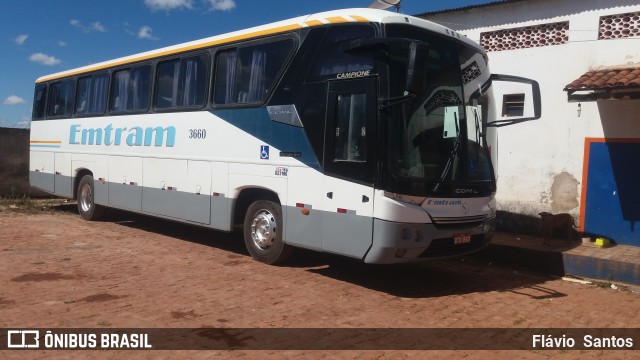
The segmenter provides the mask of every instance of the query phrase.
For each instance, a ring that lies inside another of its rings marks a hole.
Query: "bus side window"
[[[37,84],[34,96],[34,101],[32,119],[34,120],[43,119],[45,115],[45,106],[47,94],[47,84]]]
[[[105,112],[106,106],[108,87],[108,74],[102,74],[98,75],[93,75],[90,93],[90,107],[89,112],[92,114],[101,114]]]
[[[128,91],[128,87],[130,75],[130,70],[126,69],[114,73],[111,90],[111,97],[110,110],[117,112],[125,111],[127,109]]]
[[[91,77],[85,77],[79,79],[77,84],[76,105],[76,114],[83,115],[87,113],[89,109],[89,104],[88,104],[90,96],[91,82]]]
[[[214,82],[213,102],[218,105],[257,103],[263,102],[281,70],[294,47],[294,42],[291,38],[277,41],[221,51],[216,57],[215,84]]]
[[[129,88],[129,98],[131,98],[130,107],[126,110],[141,111],[148,109],[150,89],[150,78],[151,66],[142,66],[133,69],[131,72],[131,80]]]
[[[71,115],[73,100],[74,80],[66,80],[52,84],[49,93],[49,97],[47,113],[48,116],[53,117],[67,116]]]
[[[230,50],[224,51],[218,54],[216,58],[216,72],[214,90],[214,103],[219,104],[227,104],[234,103],[233,98],[234,89],[232,88],[235,81],[235,73],[237,49]]]
[[[155,108],[160,109],[203,106],[205,98],[206,84],[208,77],[207,65],[208,61],[207,55],[202,55],[181,59],[177,59],[161,62],[157,67],[156,83],[157,89],[154,104]]]
[[[154,106],[160,109],[178,106],[177,105],[178,94],[177,96],[179,82],[178,81],[180,63],[177,59],[160,63],[157,67],[156,84],[157,87]]]
[[[110,110],[115,112],[134,111],[144,111],[148,108],[150,89],[150,76],[151,68],[148,64],[131,69],[120,70],[114,73],[113,81],[111,89],[111,97]]]
[[[108,86],[107,87],[108,77],[107,73],[95,75],[78,79],[76,99],[76,115],[93,115],[102,114],[106,108],[106,102]]]

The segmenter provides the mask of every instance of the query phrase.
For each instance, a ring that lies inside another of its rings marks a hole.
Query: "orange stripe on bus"
[[[119,61],[97,66],[93,66],[85,69],[68,72],[64,74],[52,76],[45,76],[35,82],[40,83],[52,80],[91,72],[128,64],[157,58],[161,57],[205,48],[220,45],[227,44],[236,41],[246,40],[263,36],[277,34],[302,28],[301,24],[293,24],[273,28],[235,36],[193,45],[178,48],[148,55],[136,57],[131,59]],[[331,23],[341,23],[350,21],[341,16],[326,18]],[[320,26],[325,24],[321,21],[317,20],[311,20],[304,23],[308,26]],[[355,15],[348,15],[358,22],[368,22],[369,20],[363,17]]]
[[[46,140],[31,140],[30,143],[34,143],[51,144],[61,144],[61,141],[57,140],[50,140],[52,141]]]
[[[310,27],[324,25],[324,23],[319,20],[312,20],[305,22],[305,24]]]
[[[358,22],[368,22],[369,20],[363,17],[355,15],[351,15],[349,16]]]
[[[108,63],[103,65],[90,67],[86,69],[73,71],[63,74],[52,76],[48,76],[37,80],[36,83],[40,83],[52,80],[71,76],[90,72],[119,66],[132,63],[161,57],[169,55],[201,49],[217,45],[220,45],[243,40],[281,33],[302,28],[298,23],[284,26],[263,30],[241,35],[234,36],[226,38],[174,49],[148,55],[136,57],[131,59]]]
[[[341,23],[348,22],[350,21],[345,18],[340,16],[335,16],[337,17],[330,17],[325,19],[331,23]]]

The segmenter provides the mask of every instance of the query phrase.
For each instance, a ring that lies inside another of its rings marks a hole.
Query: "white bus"
[[[98,220],[106,208],[116,208],[225,231],[242,226],[247,250],[256,260],[271,264],[285,260],[295,246],[357,258],[368,263],[397,263],[460,255],[476,251],[487,245],[494,231],[496,185],[487,136],[488,119],[501,111],[499,103],[489,105],[496,80],[489,75],[486,55],[477,44],[444,27],[413,17],[372,9],[347,9],[305,16],[165,48],[41,77],[36,80],[30,144],[30,185],[61,197],[77,199],[79,214],[86,220]],[[533,83],[518,78],[523,100],[507,111],[507,123],[539,116],[539,95]],[[530,108],[537,112],[527,117]]]

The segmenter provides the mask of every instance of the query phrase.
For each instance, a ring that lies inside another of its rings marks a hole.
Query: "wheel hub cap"
[[[276,237],[276,223],[275,218],[268,210],[261,210],[255,217],[251,226],[251,236],[256,246],[262,249],[267,249],[271,247]]]
[[[83,211],[86,212],[90,210],[91,209],[92,201],[92,196],[91,187],[88,185],[84,185],[81,190],[80,194],[80,198],[78,200]]]

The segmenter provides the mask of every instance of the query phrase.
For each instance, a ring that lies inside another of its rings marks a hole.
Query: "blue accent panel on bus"
[[[640,142],[591,142],[589,150],[589,161],[588,165],[586,198],[581,201],[586,201],[584,227],[586,233],[604,236],[613,240],[618,244],[625,245],[640,246],[640,193],[637,189],[640,176],[640,168],[634,165],[640,157]]]
[[[308,166],[315,169],[320,170],[320,164],[314,152],[303,128],[293,126],[273,121],[270,118],[266,108],[262,108],[213,110],[211,113],[232,125],[253,136],[259,139],[264,143],[276,148],[281,152],[294,153],[300,154],[294,158],[299,161]],[[272,152],[271,159],[277,154]]]

